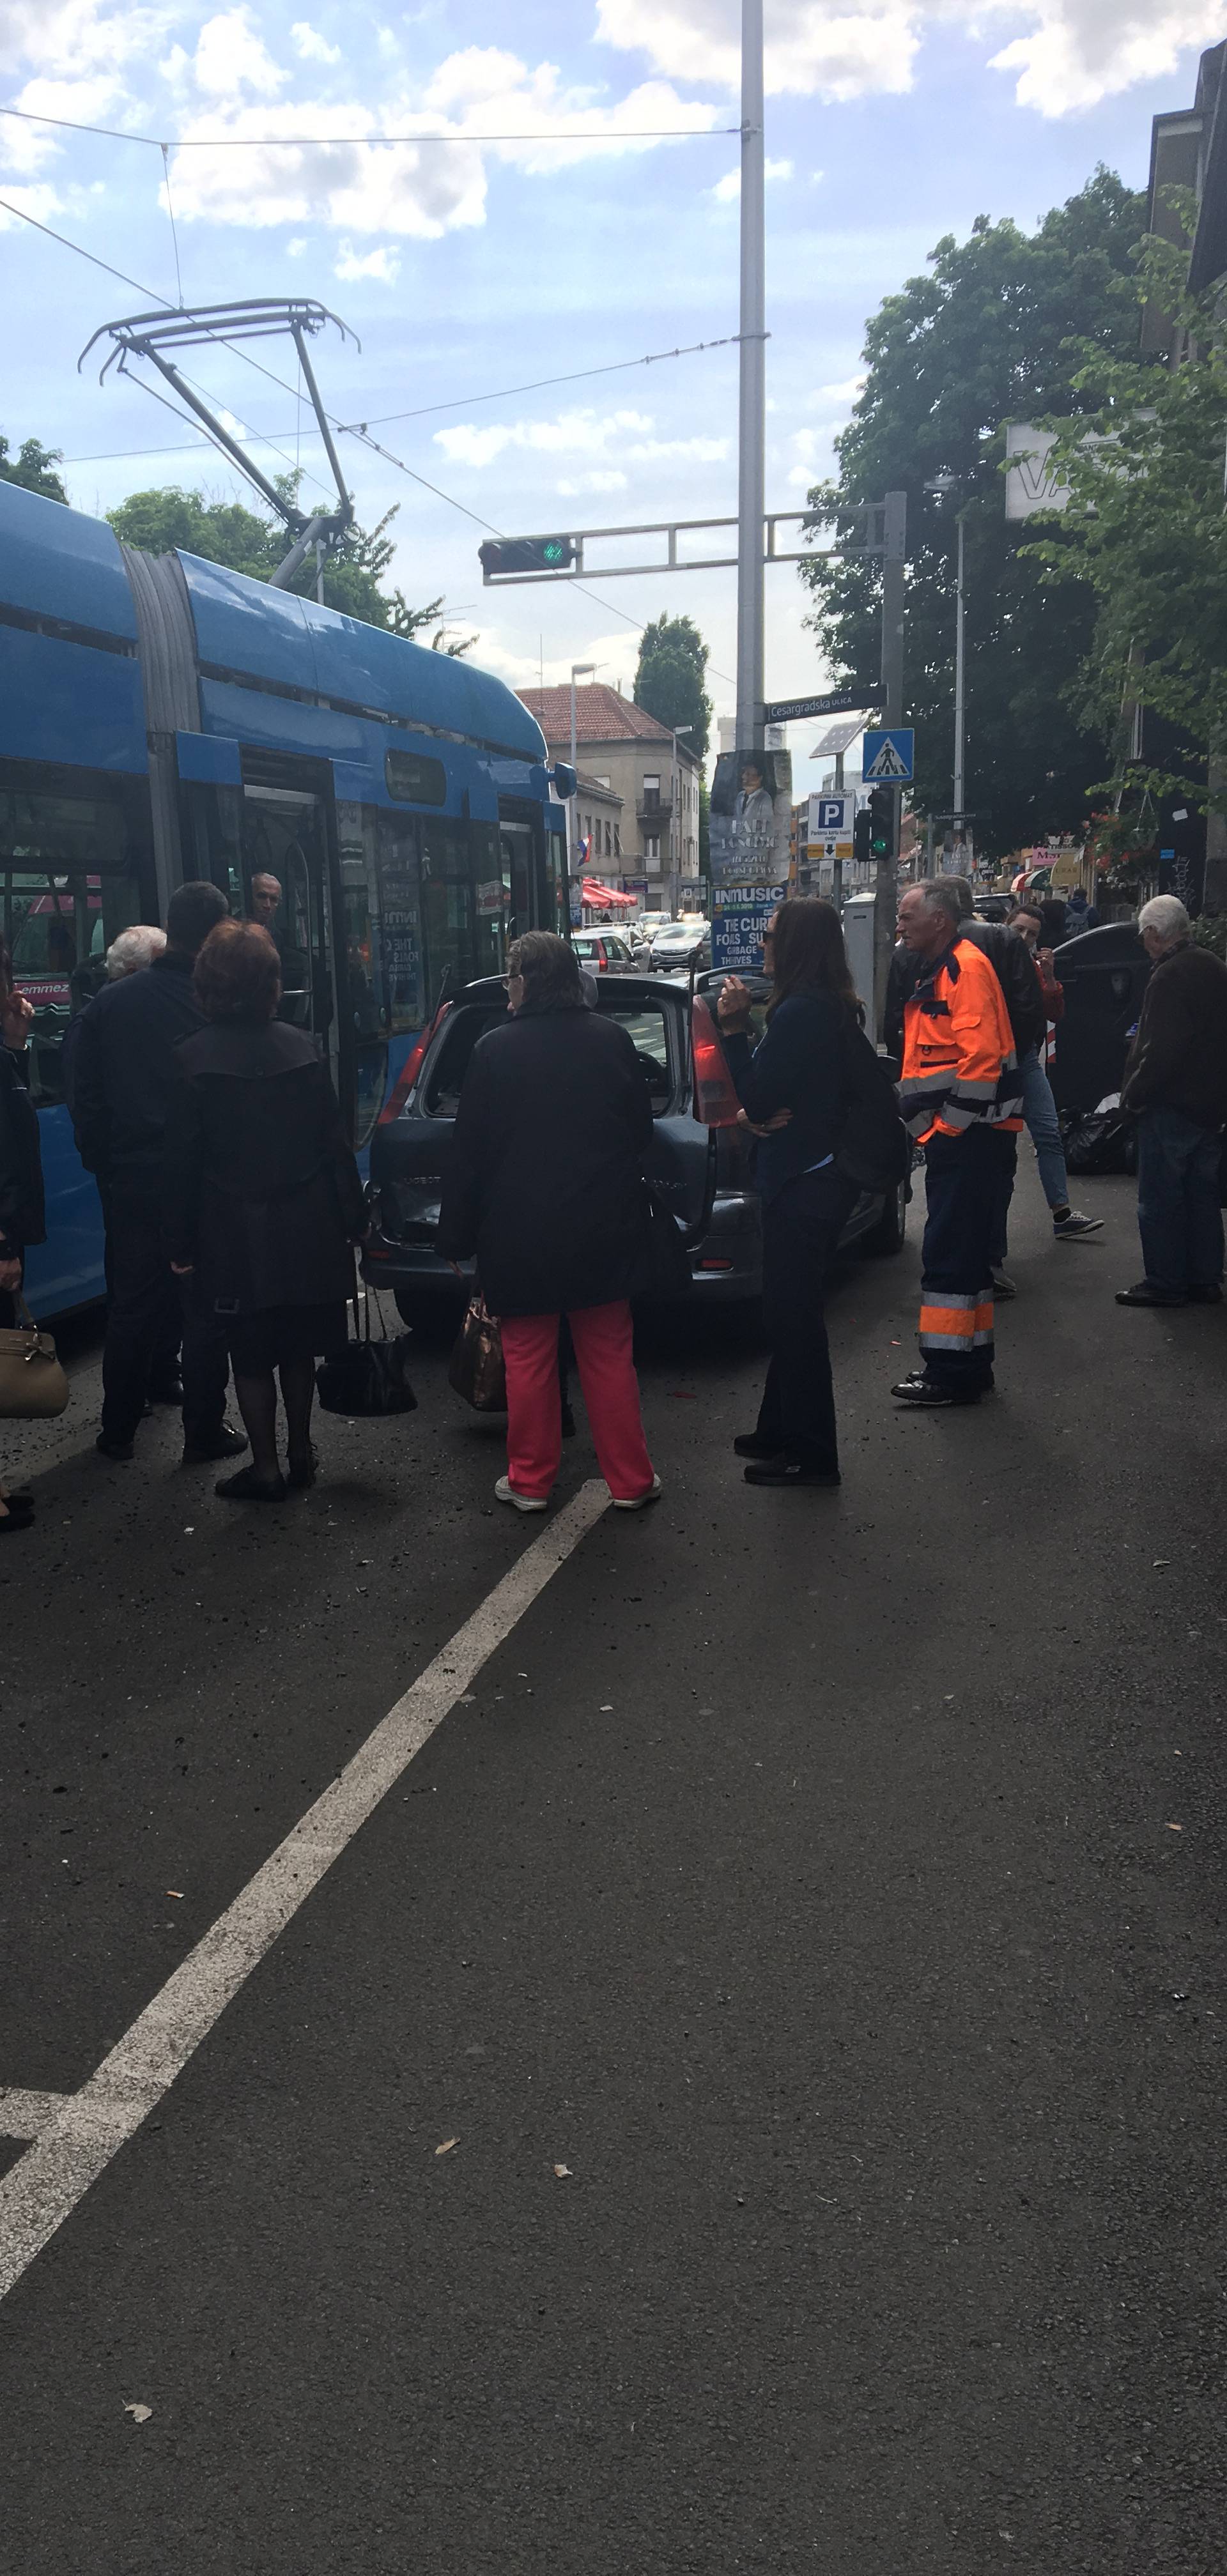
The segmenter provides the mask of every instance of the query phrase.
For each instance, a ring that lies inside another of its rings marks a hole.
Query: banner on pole
[[[713,884],[776,886],[788,880],[791,815],[792,759],[786,751],[749,749],[719,755],[710,796],[710,861]]]

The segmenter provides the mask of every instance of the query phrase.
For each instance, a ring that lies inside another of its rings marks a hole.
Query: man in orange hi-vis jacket
[[[927,1407],[974,1403],[993,1386],[994,1310],[991,1261],[993,1229],[1001,1198],[1003,1167],[1015,1150],[1011,1140],[1022,1125],[1021,1087],[1009,1013],[989,956],[963,935],[959,897],[951,882],[934,878],[906,888],[899,904],[898,935],[923,968],[906,1006],[900,1108],[912,1135],[925,1149],[927,1217],[923,1246],[919,1341],[923,1366],[891,1389],[899,1401]]]

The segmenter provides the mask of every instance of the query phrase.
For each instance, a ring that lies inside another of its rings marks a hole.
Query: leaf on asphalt
[[[573,2178],[571,2169],[563,2163],[553,2165],[553,2172],[557,2178]]]
[[[1181,1824],[1177,1823],[1169,1822],[1166,1829],[1178,1832],[1182,1832],[1183,1828]]]
[[[125,2402],[124,2411],[128,2413],[136,2423],[143,2423],[151,2418],[153,2410],[146,2404],[138,2402]]]
[[[168,1898],[181,1900],[183,1896],[183,1891],[173,1890],[168,1890],[164,1892]]]
[[[458,2137],[451,2137],[440,2143],[434,2151],[436,2156],[441,2156],[452,2150],[459,2142]]]

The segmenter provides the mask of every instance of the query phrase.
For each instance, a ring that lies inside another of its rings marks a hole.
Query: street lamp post
[[[593,674],[597,666],[590,664],[571,665],[570,682],[570,764],[573,774],[577,767],[577,723],[576,682],[579,677]],[[569,835],[570,861],[570,876],[573,880],[577,872],[578,838],[578,796],[576,790],[571,801],[571,827]]]
[[[961,499],[957,514],[955,679],[953,779],[953,821],[959,837],[963,837],[964,811],[965,669],[965,526],[966,504]],[[940,497],[962,493],[962,485],[953,474],[944,473],[925,484],[926,491]]]
[[[672,727],[672,752],[670,794],[670,872],[669,879],[671,915],[676,919],[680,890],[679,884],[680,834],[677,809],[679,773],[677,755],[678,736],[693,732],[693,724]]]

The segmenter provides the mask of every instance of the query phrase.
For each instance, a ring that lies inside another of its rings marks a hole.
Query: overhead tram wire
[[[506,532],[501,530],[420,474],[358,426],[341,422],[334,415],[326,414],[331,426],[341,433],[354,436],[398,470],[495,537],[506,540]],[[20,208],[0,198],[0,211],[9,212],[57,242],[136,290],[169,312],[177,309],[163,296],[102,260]],[[593,604],[632,627],[636,633],[643,633],[646,621],[639,621],[589,590],[584,584],[574,583],[573,587]],[[287,384],[244,351],[218,335],[218,345],[227,347],[234,355],[242,357],[292,398],[296,398],[294,387]],[[154,396],[173,412],[174,407],[163,397]],[[714,676],[726,678],[730,676],[715,671]],[[152,388],[146,385],[145,390],[151,392]],[[176,417],[183,418],[183,414],[175,413]],[[266,445],[274,442],[262,440]]]
[[[370,149],[421,144],[444,145],[513,144],[531,142],[584,143],[668,139],[699,140],[740,135],[741,125],[730,126],[647,129],[545,129],[489,133],[481,132],[308,136],[195,136],[171,139],[175,150],[258,149],[333,149],[348,144]],[[165,151],[167,146],[160,137],[41,114],[0,103],[0,113],[27,121]]]

